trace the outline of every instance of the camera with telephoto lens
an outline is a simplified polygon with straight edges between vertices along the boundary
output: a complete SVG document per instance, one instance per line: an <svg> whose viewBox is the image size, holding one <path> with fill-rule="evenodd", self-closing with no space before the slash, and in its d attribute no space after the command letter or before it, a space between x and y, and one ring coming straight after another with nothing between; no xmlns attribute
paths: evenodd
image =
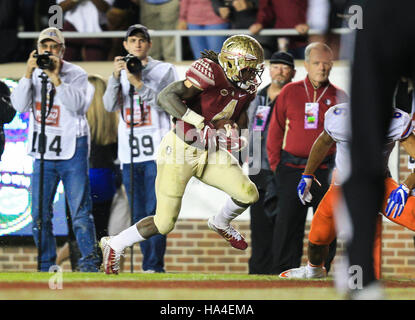
<svg viewBox="0 0 415 320"><path fill-rule="evenodd" d="M36 52L33 57L37 59L36 61L39 68L43 70L53 70L54 68L54 64L52 59L50 59L50 56L53 54L47 51L45 53L41 54L39 54Z"/></svg>
<svg viewBox="0 0 415 320"><path fill-rule="evenodd" d="M142 68L142 64L140 59L135 56L131 54L128 54L128 55L122 58L122 60L126 62L126 66L128 70L131 74L136 74L134 75L141 73Z"/></svg>

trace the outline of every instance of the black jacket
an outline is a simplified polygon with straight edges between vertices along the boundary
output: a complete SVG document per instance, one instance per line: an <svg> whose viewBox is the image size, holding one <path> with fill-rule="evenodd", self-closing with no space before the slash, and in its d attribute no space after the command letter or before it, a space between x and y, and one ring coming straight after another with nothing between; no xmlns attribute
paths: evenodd
<svg viewBox="0 0 415 320"><path fill-rule="evenodd" d="M3 153L5 144L5 137L3 127L4 124L12 121L16 113L15 109L12 106L10 99L10 91L8 87L4 82L0 81L0 158Z"/></svg>

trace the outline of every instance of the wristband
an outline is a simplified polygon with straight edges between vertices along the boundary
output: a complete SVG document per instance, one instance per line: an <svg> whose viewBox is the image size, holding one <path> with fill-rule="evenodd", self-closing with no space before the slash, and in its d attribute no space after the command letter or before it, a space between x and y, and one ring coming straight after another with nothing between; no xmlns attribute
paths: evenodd
<svg viewBox="0 0 415 320"><path fill-rule="evenodd" d="M194 126L199 130L203 128L205 124L204 123L205 118L192 110L188 108L186 112L182 117L181 119L186 122L193 125Z"/></svg>
<svg viewBox="0 0 415 320"><path fill-rule="evenodd" d="M405 191L409 194L411 191L411 190L406 184L402 183L402 186L404 190Z"/></svg>
<svg viewBox="0 0 415 320"><path fill-rule="evenodd" d="M317 179L314 174L308 174L302 173L302 176L308 178L312 178L315 182L316 180L316 182L321 188L321 184Z"/></svg>

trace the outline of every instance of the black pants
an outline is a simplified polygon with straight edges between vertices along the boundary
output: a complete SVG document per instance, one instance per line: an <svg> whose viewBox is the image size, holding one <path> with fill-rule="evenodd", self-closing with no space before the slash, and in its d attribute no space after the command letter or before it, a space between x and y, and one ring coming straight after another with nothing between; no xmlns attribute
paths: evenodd
<svg viewBox="0 0 415 320"><path fill-rule="evenodd" d="M92 214L94 218L94 222L96 231L96 236L98 243L102 237L107 236L108 236L108 225L111 212L110 211L111 209L112 199L110 200L98 203L93 203L92 208Z"/></svg>
<svg viewBox="0 0 415 320"><path fill-rule="evenodd" d="M402 76L410 76L414 81L415 69L415 21L412 16L415 11L415 1L411 0L392 1L388 0L379 0L375 1L367 1L363 9L363 29L357 30L356 35L351 81L352 134L351 151L351 160L352 170L349 178L344 185L344 194L353 227L353 235L351 240L347 245L348 256L350 265L361 266L363 273L363 287L375 281L373 262L373 243L375 232L376 215L380 210L384 192L384 182L385 168L382 160L385 138L389 126L391 115L393 93L398 80Z"/></svg>
<svg viewBox="0 0 415 320"><path fill-rule="evenodd" d="M250 206L251 252L251 256L249 260L249 274L273 274L272 270L273 254L272 248L274 228L275 211L274 208L277 203L277 199L275 195L272 195L272 199L267 201L273 202L266 207L265 202L267 198L267 192L273 192L271 186L273 182L274 178L273 172L269 170L261 170L258 175L250 176L251 180L256 184L259 194L259 198L257 202Z"/></svg>
<svg viewBox="0 0 415 320"><path fill-rule="evenodd" d="M273 273L278 274L288 269L300 267L301 263L301 259L303 252L303 244L306 218L308 209L308 206L304 206L299 199L297 193L297 187L302 175L303 169L295 168L280 164L277 168L275 177L276 181L278 201L276 217L274 223L273 242ZM314 174L323 186L319 187L316 182L312 184L311 191L313 198L310 204L315 212L321 200L328 189L331 176L331 170L327 169L318 169ZM336 251L336 239L330 245L328 258L325 265L328 271Z"/></svg>

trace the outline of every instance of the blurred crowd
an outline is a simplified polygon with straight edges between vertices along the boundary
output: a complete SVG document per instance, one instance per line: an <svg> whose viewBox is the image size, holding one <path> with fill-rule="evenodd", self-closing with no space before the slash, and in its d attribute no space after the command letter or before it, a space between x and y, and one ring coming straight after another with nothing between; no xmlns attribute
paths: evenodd
<svg viewBox="0 0 415 320"><path fill-rule="evenodd" d="M1 0L0 5L0 39L7 42L0 54L0 63L27 61L28 54L35 48L35 39L21 39L17 37L18 32L37 32L49 26L49 21L55 12L50 10L51 6L58 5L62 8L63 16L62 31L89 32L116 31L125 31L128 26L137 23L145 25L151 30L205 30L248 29L251 33L262 45L265 51L265 58L269 59L276 50L289 52L297 59L304 59L304 47L309 43L318 40L315 36L309 36L310 21L313 21L310 8L313 0L41 0ZM125 54L121 38L68 38L65 59L69 61L103 61L112 60L116 56ZM200 57L200 52L206 49L218 52L226 36L193 36L182 38L182 60L192 60ZM173 37L154 37L150 55L157 60L175 61L175 45ZM258 35L262 29L297 29L298 36L282 37ZM331 46L337 59L338 38L331 40ZM332 20L336 27L341 27L341 22L337 23L335 16Z"/></svg>

